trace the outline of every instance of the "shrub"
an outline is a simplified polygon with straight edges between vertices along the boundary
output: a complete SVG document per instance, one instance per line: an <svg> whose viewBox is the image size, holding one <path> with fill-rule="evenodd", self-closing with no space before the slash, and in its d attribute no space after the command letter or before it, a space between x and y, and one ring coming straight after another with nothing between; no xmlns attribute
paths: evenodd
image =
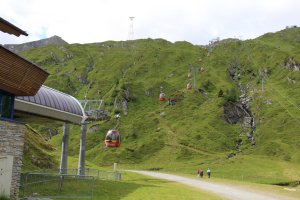
<svg viewBox="0 0 300 200"><path fill-rule="evenodd" d="M220 89L218 95L218 97L223 97L224 95L224 93L222 89Z"/></svg>
<svg viewBox="0 0 300 200"><path fill-rule="evenodd" d="M214 86L213 82L208 79L204 84L203 87L206 89L204 90L211 91L215 88L215 84Z"/></svg>
<svg viewBox="0 0 300 200"><path fill-rule="evenodd" d="M237 102L238 100L238 93L237 89L233 88L229 90L229 92L228 90L226 95L225 97L227 101L233 102Z"/></svg>

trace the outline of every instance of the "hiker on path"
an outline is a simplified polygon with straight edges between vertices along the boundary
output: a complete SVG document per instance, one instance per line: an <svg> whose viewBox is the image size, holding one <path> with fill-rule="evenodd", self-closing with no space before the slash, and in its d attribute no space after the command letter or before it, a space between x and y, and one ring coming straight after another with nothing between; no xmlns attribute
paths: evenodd
<svg viewBox="0 0 300 200"><path fill-rule="evenodd" d="M207 170L208 179L209 177L210 179L211 173L211 171L209 167Z"/></svg>
<svg viewBox="0 0 300 200"><path fill-rule="evenodd" d="M202 179L203 177L203 170L202 169L198 169L198 177L199 175Z"/></svg>

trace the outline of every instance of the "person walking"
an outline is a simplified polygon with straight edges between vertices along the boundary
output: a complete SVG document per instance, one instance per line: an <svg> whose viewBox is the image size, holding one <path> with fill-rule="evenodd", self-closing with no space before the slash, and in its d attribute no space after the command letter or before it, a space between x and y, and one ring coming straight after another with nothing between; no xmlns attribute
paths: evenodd
<svg viewBox="0 0 300 200"><path fill-rule="evenodd" d="M209 167L207 170L208 179L209 177L210 179L211 173L211 171Z"/></svg>
<svg viewBox="0 0 300 200"><path fill-rule="evenodd" d="M203 177L203 170L202 169L198 169L198 173L197 171L198 177L199 175L202 179Z"/></svg>

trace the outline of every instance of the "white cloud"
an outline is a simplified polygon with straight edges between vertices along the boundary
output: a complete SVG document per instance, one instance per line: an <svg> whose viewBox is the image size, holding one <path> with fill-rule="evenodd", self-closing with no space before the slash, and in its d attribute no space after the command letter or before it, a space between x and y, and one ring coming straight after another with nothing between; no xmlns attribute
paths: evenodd
<svg viewBox="0 0 300 200"><path fill-rule="evenodd" d="M16 25L27 32L30 36L17 38L0 32L0 44L11 43L18 43L40 39L56 35L61 37L70 43L78 43L99 42L109 40L124 40L128 39L129 27L130 23L129 16L135 16L134 23L134 30L135 38L163 38L172 41L184 40L196 44L207 44L210 39L218 36L222 38L240 36L244 39L253 38L258 36L267 32L273 32L282 29L287 25L296 25L300 15L297 10L300 6L300 1L294 0L184 0L95 0L28 0L24 1L12 0L2 0L0 9L1 17Z"/></svg>

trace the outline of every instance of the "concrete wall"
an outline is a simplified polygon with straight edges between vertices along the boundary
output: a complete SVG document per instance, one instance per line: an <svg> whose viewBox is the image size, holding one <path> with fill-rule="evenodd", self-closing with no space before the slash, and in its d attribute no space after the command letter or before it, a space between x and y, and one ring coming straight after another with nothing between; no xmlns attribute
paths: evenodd
<svg viewBox="0 0 300 200"><path fill-rule="evenodd" d="M22 163L23 151L24 141L25 129L25 125L20 123L4 121L0 121L0 157L5 158L3 157L13 158L12 167L12 169L4 171L4 169L2 174L4 178L5 173L9 172L10 170L11 176L11 182L6 184L5 188L11 188L10 189L10 198L12 199L16 199L18 198L20 182L21 169ZM4 188L0 188L0 192L5 190L4 189Z"/></svg>

